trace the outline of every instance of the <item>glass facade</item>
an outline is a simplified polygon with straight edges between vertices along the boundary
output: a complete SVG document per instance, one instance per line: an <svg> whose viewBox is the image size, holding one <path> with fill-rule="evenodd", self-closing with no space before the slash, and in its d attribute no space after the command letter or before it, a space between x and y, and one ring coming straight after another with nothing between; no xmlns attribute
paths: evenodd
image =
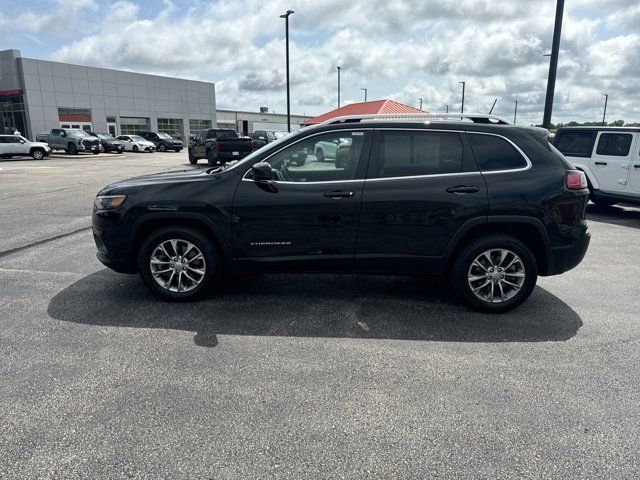
<svg viewBox="0 0 640 480"><path fill-rule="evenodd" d="M168 134L175 138L182 138L184 129L183 128L183 119L163 118L158 118L158 132L163 132Z"/></svg>
<svg viewBox="0 0 640 480"><path fill-rule="evenodd" d="M122 135L130 135L137 134L142 131L150 131L150 125L149 118L143 117L120 117L120 129Z"/></svg>
<svg viewBox="0 0 640 480"><path fill-rule="evenodd" d="M5 133L10 134L17 130L24 136L29 138L30 133L27 128L24 103L22 95L4 95L0 97L0 133Z"/></svg>
<svg viewBox="0 0 640 480"><path fill-rule="evenodd" d="M212 128L212 124L211 120L189 119L189 126L190 134L196 135L203 130Z"/></svg>

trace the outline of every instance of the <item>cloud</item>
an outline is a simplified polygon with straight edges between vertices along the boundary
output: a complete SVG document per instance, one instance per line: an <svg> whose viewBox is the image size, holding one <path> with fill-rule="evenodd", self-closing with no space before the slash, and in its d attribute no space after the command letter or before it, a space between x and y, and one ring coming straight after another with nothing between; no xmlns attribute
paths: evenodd
<svg viewBox="0 0 640 480"><path fill-rule="evenodd" d="M519 118L525 123L539 123L542 118L549 60L542 55L551 49L555 1L497 2L490 0L295 0L195 1L180 9L170 2L151 12L128 0L101 9L101 20L91 23L91 32L83 29L85 15L98 7L93 0L63 2L73 12L63 31L54 25L60 14L53 8L44 14L27 10L21 13L19 22L31 22L22 31L33 33L56 27L63 44L52 54L56 60L215 81L219 106L252 110L264 105L281 112L285 107L284 21L278 16L289 8L297 12L290 17L292 102L301 112L320 113L336 106L336 65L342 65L343 98L361 98L361 86L369 88L369 98L391 98L414 105L420 97L429 110L460 109L460 81L467 81L465 110L487 112L497 97L496 113L511 116L514 99L519 101ZM554 121L595 119L602 106L602 92L610 93L610 108L626 120L640 120L640 90L636 72L640 71L639 8L636 0L574 0L566 5L554 109ZM0 17L0 26L4 29L8 19Z"/></svg>

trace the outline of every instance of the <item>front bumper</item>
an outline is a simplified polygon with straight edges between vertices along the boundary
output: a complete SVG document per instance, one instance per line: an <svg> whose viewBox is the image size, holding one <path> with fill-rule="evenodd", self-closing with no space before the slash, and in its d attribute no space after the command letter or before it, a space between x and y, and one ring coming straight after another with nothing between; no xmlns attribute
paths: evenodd
<svg viewBox="0 0 640 480"><path fill-rule="evenodd" d="M112 211L106 210L94 211L92 217L92 228L94 240L97 248L97 257L99 261L109 268L120 273L135 273L136 269L135 260L129 256L128 243L130 237L131 225L131 219L124 213L116 209Z"/></svg>

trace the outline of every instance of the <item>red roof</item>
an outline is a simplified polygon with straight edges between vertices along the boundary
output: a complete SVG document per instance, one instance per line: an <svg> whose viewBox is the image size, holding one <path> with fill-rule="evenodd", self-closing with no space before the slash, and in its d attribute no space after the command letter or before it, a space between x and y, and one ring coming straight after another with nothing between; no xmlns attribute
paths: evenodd
<svg viewBox="0 0 640 480"><path fill-rule="evenodd" d="M377 101L362 102L350 104L344 106L313 118L304 121L302 125L314 125L336 117L356 115L385 114L398 114L425 113L425 111L391 100L375 100Z"/></svg>

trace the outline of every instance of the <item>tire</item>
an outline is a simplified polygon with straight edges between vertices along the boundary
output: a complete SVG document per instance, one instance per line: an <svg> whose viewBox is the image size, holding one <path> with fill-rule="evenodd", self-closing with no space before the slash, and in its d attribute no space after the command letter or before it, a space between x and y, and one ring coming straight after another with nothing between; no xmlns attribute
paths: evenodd
<svg viewBox="0 0 640 480"><path fill-rule="evenodd" d="M193 165L197 164L197 160L193 154L193 153L191 149L188 149L188 159L190 164Z"/></svg>
<svg viewBox="0 0 640 480"><path fill-rule="evenodd" d="M101 152L97 151L93 151L92 153L95 155L99 154Z"/></svg>
<svg viewBox="0 0 640 480"><path fill-rule="evenodd" d="M206 152L206 156L207 162L209 166L215 166L219 163L215 160L213 153L214 152L210 149L209 148Z"/></svg>
<svg viewBox="0 0 640 480"><path fill-rule="evenodd" d="M320 148L319 147L316 151L316 159L321 162L325 161L324 160L324 153L322 149Z"/></svg>
<svg viewBox="0 0 640 480"><path fill-rule="evenodd" d="M78 153L78 151L76 145L72 143L69 143L68 146L68 153L72 155L77 155Z"/></svg>
<svg viewBox="0 0 640 480"><path fill-rule="evenodd" d="M220 257L211 241L207 237L197 230L179 226L174 226L161 229L151 233L144 241L138 253L137 263L141 278L150 291L162 298L173 301L193 300L206 294L220 279L221 265ZM194 246L186 253L191 262L185 262L181 270L180 254L185 252L188 243ZM170 262L151 266L152 257L162 262ZM170 256L176 254L171 240L177 240L177 256ZM194 259L198 250L202 255L202 260ZM180 281L184 281L182 291L178 291ZM158 248L162 244L168 256ZM197 283L184 276L185 272ZM169 271L163 274L164 265ZM152 268L161 271L154 274ZM178 258L177 262L171 263L174 258ZM160 282L164 282L168 287L163 286ZM177 268L180 276L176 277ZM203 271L203 274L197 273Z"/></svg>
<svg viewBox="0 0 640 480"><path fill-rule="evenodd" d="M302 158L304 159L299 159L296 161L296 165L298 166L302 166L305 165L306 161L306 158Z"/></svg>
<svg viewBox="0 0 640 480"><path fill-rule="evenodd" d="M529 248L519 240L508 235L498 234L481 237L472 241L463 248L457 255L451 271L451 282L454 293L462 300L475 310L492 313L502 313L517 307L523 303L531 294L536 284L538 271L535 257ZM488 251L492 259L493 268L484 253ZM500 264L501 251L509 252L503 258ZM494 302L489 301L492 289L494 293ZM478 294L474 293L472 286L476 288L484 286L478 290ZM480 256L480 267L474 263ZM503 296L500 296L500 287L502 287ZM504 267L508 267L503 270L497 270ZM515 284L519 288L511 287ZM477 280L471 280L474 276Z"/></svg>
<svg viewBox="0 0 640 480"><path fill-rule="evenodd" d="M33 149L31 153L32 158L36 160L42 160L44 157L44 152L40 149Z"/></svg>
<svg viewBox="0 0 640 480"><path fill-rule="evenodd" d="M166 150L166 146L162 143L160 143L158 147L158 151L163 152L167 151Z"/></svg>
<svg viewBox="0 0 640 480"><path fill-rule="evenodd" d="M132 151L137 153L138 151L139 153L139 149L137 145L134 145L132 149Z"/></svg>
<svg viewBox="0 0 640 480"><path fill-rule="evenodd" d="M116 152L117 154L121 154L124 152L120 150L117 150Z"/></svg>
<svg viewBox="0 0 640 480"><path fill-rule="evenodd" d="M181 148L178 148L174 149L176 153L178 153L183 149Z"/></svg>

